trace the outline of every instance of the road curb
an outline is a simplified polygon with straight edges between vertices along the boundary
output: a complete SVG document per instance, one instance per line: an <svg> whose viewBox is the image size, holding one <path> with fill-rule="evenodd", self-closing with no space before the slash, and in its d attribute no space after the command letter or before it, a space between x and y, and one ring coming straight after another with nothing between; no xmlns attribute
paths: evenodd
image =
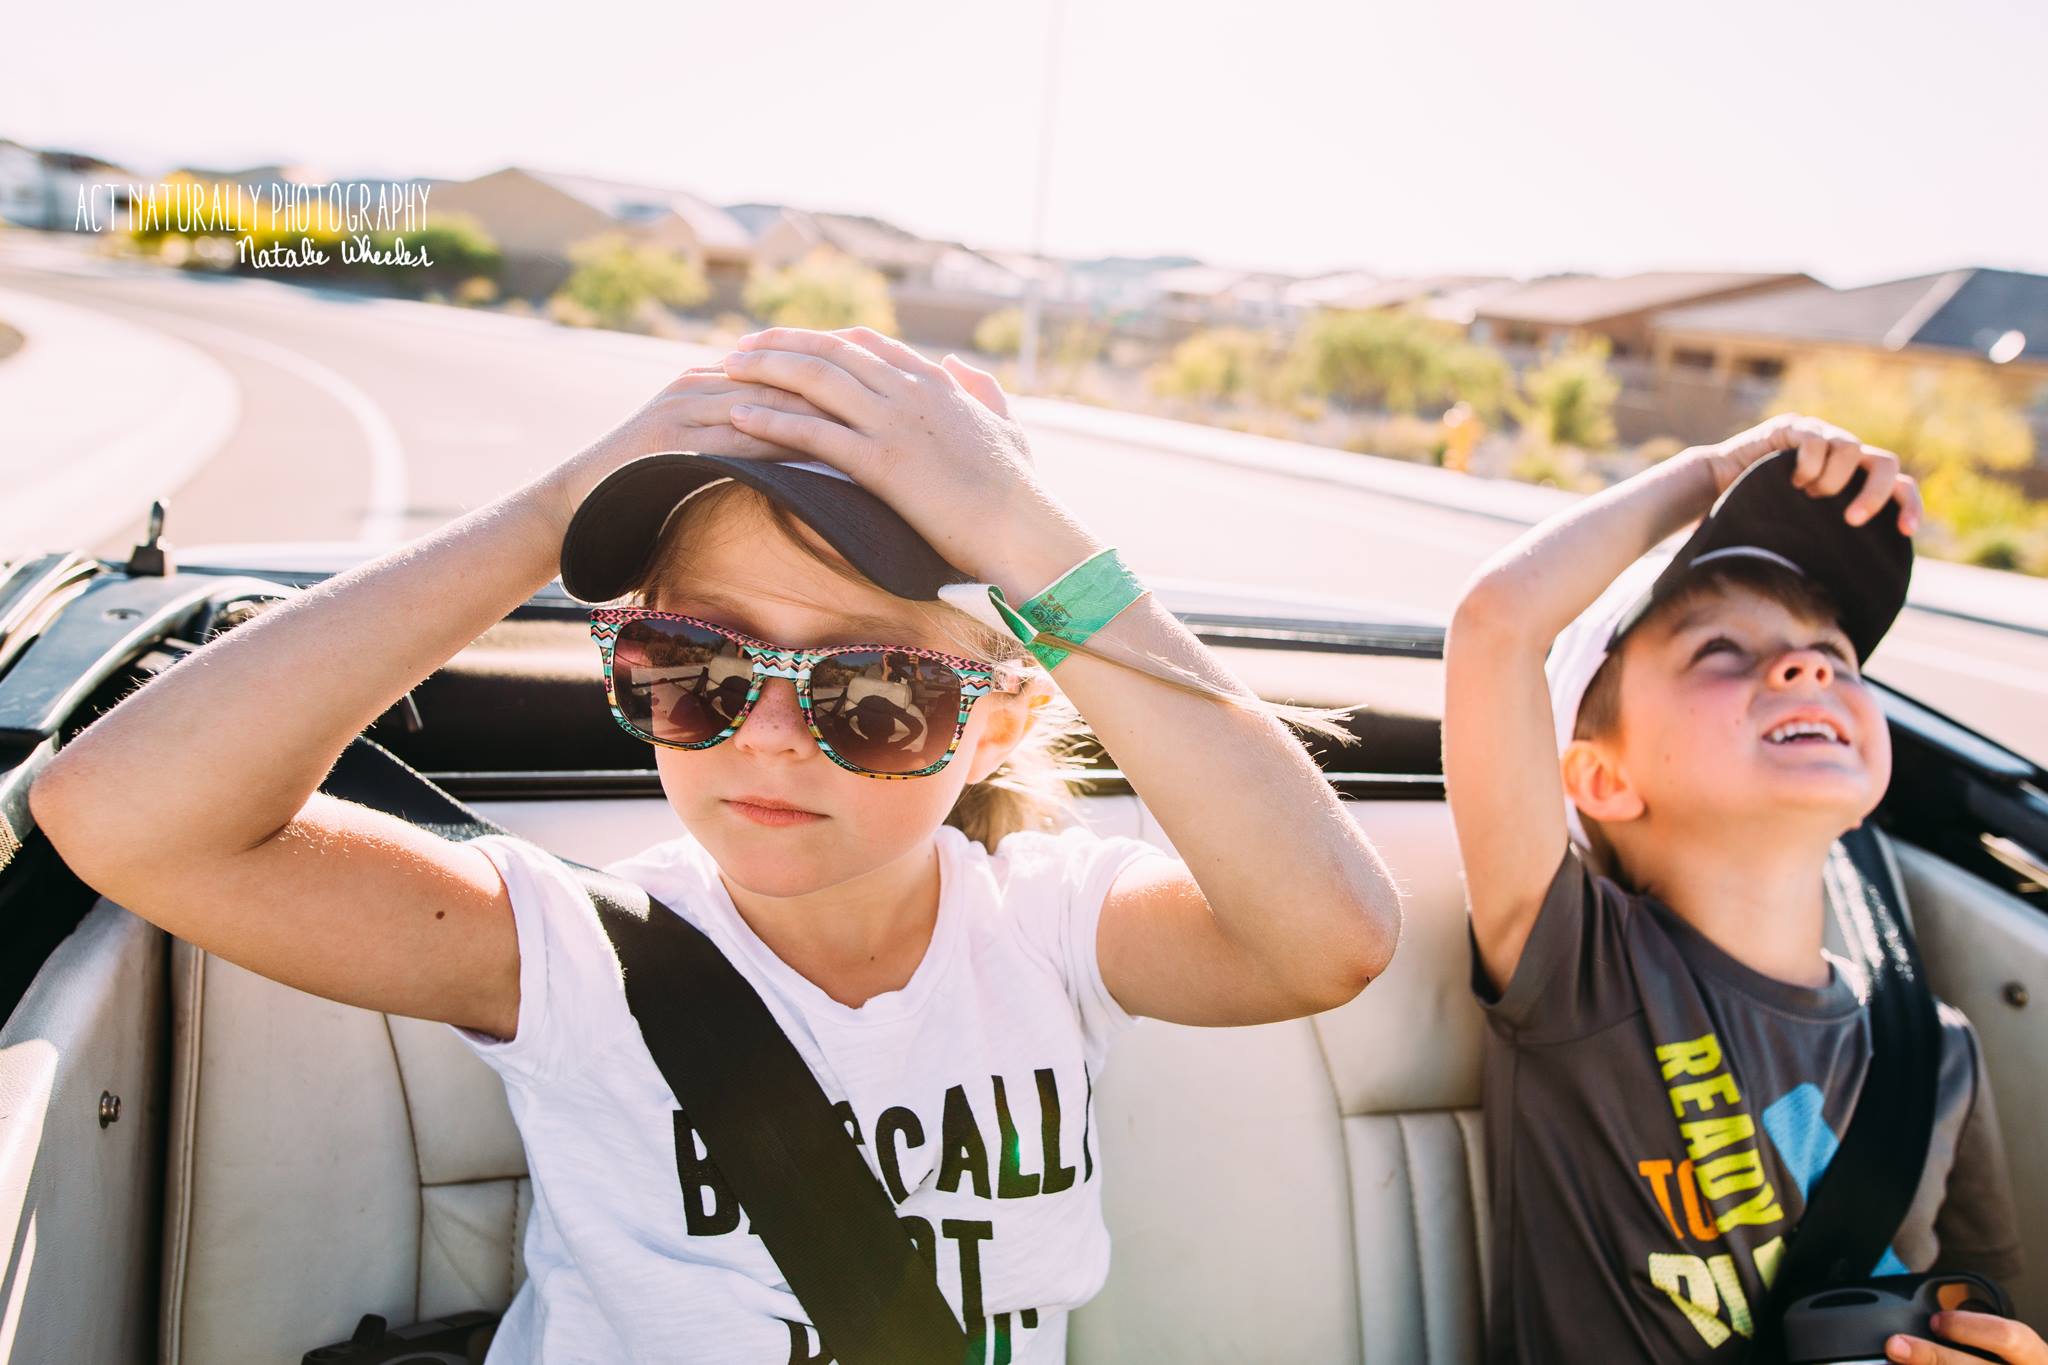
<svg viewBox="0 0 2048 1365"><path fill-rule="evenodd" d="M0 369L0 412L7 413L8 443L0 452L0 475L10 495L0 502L0 555L29 554L99 543L145 513L151 497L169 497L221 449L240 419L241 390L229 373L200 349L180 340L98 312L26 292L0 289L0 313L25 336L23 345Z"/></svg>

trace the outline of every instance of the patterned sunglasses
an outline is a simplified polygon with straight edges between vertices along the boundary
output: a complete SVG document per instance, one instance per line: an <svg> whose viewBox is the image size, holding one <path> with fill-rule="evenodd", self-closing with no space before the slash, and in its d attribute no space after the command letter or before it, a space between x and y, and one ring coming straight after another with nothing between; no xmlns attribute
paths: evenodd
<svg viewBox="0 0 2048 1365"><path fill-rule="evenodd" d="M735 734L771 677L791 679L809 729L824 754L840 767L873 778L896 779L934 775L948 764L965 729L973 702L991 692L1016 692L1024 686L1022 674L967 658L914 647L851 645L809 650L780 647L699 618L641 608L598 608L590 612L591 632L600 649L607 700L619 724L644 742L684 749L708 749Z"/></svg>

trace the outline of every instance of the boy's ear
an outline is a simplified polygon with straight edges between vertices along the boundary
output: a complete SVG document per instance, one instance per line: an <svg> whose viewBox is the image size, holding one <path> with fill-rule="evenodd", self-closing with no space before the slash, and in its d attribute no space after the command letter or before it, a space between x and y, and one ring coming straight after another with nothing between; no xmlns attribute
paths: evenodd
<svg viewBox="0 0 2048 1365"><path fill-rule="evenodd" d="M1615 758L1591 740L1574 740L1561 755L1561 774L1566 794L1585 816L1604 823L1618 823L1639 818L1645 811L1645 802Z"/></svg>

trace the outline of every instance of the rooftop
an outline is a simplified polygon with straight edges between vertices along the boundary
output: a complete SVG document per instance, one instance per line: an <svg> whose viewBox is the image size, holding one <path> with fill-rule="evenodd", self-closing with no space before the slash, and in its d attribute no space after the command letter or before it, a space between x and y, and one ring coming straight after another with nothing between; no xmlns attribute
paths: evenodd
<svg viewBox="0 0 2048 1365"><path fill-rule="evenodd" d="M681 190L589 176L516 168L533 179L575 198L624 225L642 223L671 213L687 223L705 248L744 251L752 240L744 226L726 210Z"/></svg>
<svg viewBox="0 0 2048 1365"><path fill-rule="evenodd" d="M2048 361L2048 276L1983 268L1966 268L1839 291L1817 284L1764 295L1674 310L1656 319L1659 330L1708 331L1853 343L1894 350L1915 346L1975 352L2003 360Z"/></svg>
<svg viewBox="0 0 2048 1365"><path fill-rule="evenodd" d="M1580 275L1541 279L1490 298L1477 311L1487 319L1567 326L1588 324L1612 318L1679 305L1763 284L1804 285L1814 283L1802 273L1715 272L1648 272L1616 277Z"/></svg>

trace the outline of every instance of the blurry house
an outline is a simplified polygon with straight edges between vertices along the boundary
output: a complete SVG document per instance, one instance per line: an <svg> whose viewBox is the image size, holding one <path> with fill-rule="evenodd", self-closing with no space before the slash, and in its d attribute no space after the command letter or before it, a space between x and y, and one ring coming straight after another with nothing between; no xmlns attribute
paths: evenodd
<svg viewBox="0 0 2048 1365"><path fill-rule="evenodd" d="M42 227L46 211L42 165L37 150L10 140L0 139L0 220L20 226Z"/></svg>
<svg viewBox="0 0 2048 1365"><path fill-rule="evenodd" d="M933 260L925 281L895 284L890 292L903 335L928 346L961 349L974 347L976 330L984 319L996 313L1023 308L1035 288L1040 303L1042 324L1052 332L1089 315L1089 306L1064 262L1027 253L978 249L946 242Z"/></svg>
<svg viewBox="0 0 2048 1365"><path fill-rule="evenodd" d="M78 219L82 195L103 230L126 226L127 186L136 181L135 173L90 154L53 149L35 149L0 139L0 218L21 227L71 231Z"/></svg>
<svg viewBox="0 0 2048 1365"><path fill-rule="evenodd" d="M1907 357L1928 363L1979 366L2024 398L2048 381L2048 276L1989 269L1961 269L1844 290L1817 285L1760 298L1674 310L1655 319L1655 360L1660 368L1699 371L1729 379L1777 379L1793 361L1847 353Z"/></svg>
<svg viewBox="0 0 2048 1365"><path fill-rule="evenodd" d="M510 166L470 181L435 183L428 202L428 217L459 213L475 219L497 243L504 257L501 285L508 293L537 297L551 293L571 272L570 248L589 239L613 233L668 249L697 263L712 289L711 308L736 307L754 252L746 227L724 210L681 190Z"/></svg>
<svg viewBox="0 0 2048 1365"><path fill-rule="evenodd" d="M208 184L236 184L254 190L267 190L275 186L301 186L327 184L332 178L322 170L302 163L271 163L236 169L227 169L185 166L176 167L166 175L165 180L185 179Z"/></svg>
<svg viewBox="0 0 2048 1365"><path fill-rule="evenodd" d="M820 249L844 255L880 273L894 287L905 284L929 284L934 265L947 250L947 244L928 240L884 220L868 216L811 211L770 204L732 205L726 212L745 227L751 241L754 260L767 269L782 268Z"/></svg>
<svg viewBox="0 0 2048 1365"><path fill-rule="evenodd" d="M162 177L165 183L189 182L205 186L233 186L238 193L229 201L253 220L242 224L245 228L267 223L273 226L316 221L328 210L319 189L338 179L325 169L302 163L267 163L238 168L178 166Z"/></svg>
<svg viewBox="0 0 2048 1365"><path fill-rule="evenodd" d="M1066 262L1063 267L1076 300L1085 300L1093 312L1128 325L1153 304L1157 297L1156 282L1166 273L1201 264L1197 259L1185 256L1163 256L1140 258L1113 256Z"/></svg>
<svg viewBox="0 0 2048 1365"><path fill-rule="evenodd" d="M1802 273L1649 272L1618 277L1563 276L1540 279L1492 295L1476 303L1470 325L1472 339L1499 347L1515 363L1528 363L1541 354L1599 337L1609 342L1613 360L1647 359L1651 348L1651 318L1659 312L1681 306L1746 297L1815 283Z"/></svg>
<svg viewBox="0 0 2048 1365"><path fill-rule="evenodd" d="M1291 311L1303 315L1322 310L1355 311L1383 306L1372 299L1390 282L1379 275L1362 271L1347 271L1303 278L1289 285L1283 293L1283 301Z"/></svg>
<svg viewBox="0 0 2048 1365"><path fill-rule="evenodd" d="M977 249L959 243L927 239L893 223L869 216L806 210L782 205L753 203L729 206L728 211L751 231L756 261L762 269L781 269L819 252L842 256L880 274L886 282L901 334L927 348L971 348L977 326L990 315L1022 306L1034 286L1045 308L1048 325L1060 325L1086 313L1086 305L1076 302L1076 286L1064 263L1023 253Z"/></svg>
<svg viewBox="0 0 2048 1365"><path fill-rule="evenodd" d="M1203 329L1217 327L1261 329L1285 326L1295 317L1287 301L1289 289L1299 283L1295 277L1271 272L1251 272L1203 264L1194 264L1157 272L1144 282L1152 295L1148 309L1159 341L1170 344Z"/></svg>
<svg viewBox="0 0 2048 1365"><path fill-rule="evenodd" d="M1844 356L1877 357L1928 366L1963 366L1985 374L2032 419L2040 446L2048 451L2048 276L1995 269L1967 268L1842 290L1816 284L1757 297L1673 310L1654 319L1654 360L1660 382L1671 392L1689 389L1725 394L1753 409L1768 399L1786 370L1795 364Z"/></svg>
<svg viewBox="0 0 2048 1365"><path fill-rule="evenodd" d="M1071 303L1086 306L1096 301L1087 283L1069 261L1018 251L967 247L950 243L931 268L931 283L937 289L1021 300L1035 284L1040 298L1049 303Z"/></svg>
<svg viewBox="0 0 2048 1365"><path fill-rule="evenodd" d="M1285 305L1303 319L1317 311L1370 311L1388 308L1407 308L1462 326L1470 326L1479 307L1490 297L1522 287L1519 282L1496 276L1464 275L1436 275L1401 278L1384 278L1363 272L1346 272L1297 281L1284 292Z"/></svg>

